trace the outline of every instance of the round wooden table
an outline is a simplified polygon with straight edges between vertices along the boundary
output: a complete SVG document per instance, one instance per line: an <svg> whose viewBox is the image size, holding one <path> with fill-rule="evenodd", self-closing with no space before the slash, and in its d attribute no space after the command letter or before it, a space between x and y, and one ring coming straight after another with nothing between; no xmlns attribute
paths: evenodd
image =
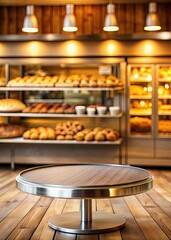
<svg viewBox="0 0 171 240"><path fill-rule="evenodd" d="M111 198L138 194L149 190L152 188L153 178L149 172L143 169L124 165L100 164L66 164L64 165L56 165L44 166L28 169L23 171L16 177L17 187L20 190L28 193L50 197L61 198L66 198L81 199L81 213L77 212L65 213L50 217L49 220L48 225L55 230L71 233L77 233L84 234L108 232L118 229L124 226L126 221L124 217L120 215L110 213L98 212L92 212L92 199L103 198Z"/></svg>

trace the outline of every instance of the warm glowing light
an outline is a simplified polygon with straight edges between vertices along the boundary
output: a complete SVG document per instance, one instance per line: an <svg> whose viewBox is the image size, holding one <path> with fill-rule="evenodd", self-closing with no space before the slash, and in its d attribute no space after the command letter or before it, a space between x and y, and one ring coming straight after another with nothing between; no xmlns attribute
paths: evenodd
<svg viewBox="0 0 171 240"><path fill-rule="evenodd" d="M169 84L166 84L164 85L165 89L169 89Z"/></svg>
<svg viewBox="0 0 171 240"><path fill-rule="evenodd" d="M140 104L143 108L145 105L145 101L140 101Z"/></svg>
<svg viewBox="0 0 171 240"><path fill-rule="evenodd" d="M152 81L152 76L150 75L148 75L147 78L148 81Z"/></svg>
<svg viewBox="0 0 171 240"><path fill-rule="evenodd" d="M103 27L103 30L106 31L110 32L114 31L118 31L119 29L119 27L117 26L106 26L108 27Z"/></svg>
<svg viewBox="0 0 171 240"><path fill-rule="evenodd" d="M107 51L110 55L111 54L115 52L115 45L112 43L108 43L107 46Z"/></svg>
<svg viewBox="0 0 171 240"><path fill-rule="evenodd" d="M146 26L145 25L144 30L149 31L157 31L161 30L161 26Z"/></svg>
<svg viewBox="0 0 171 240"><path fill-rule="evenodd" d="M136 73L132 76L136 79L140 78L139 77L139 74L137 73Z"/></svg>
<svg viewBox="0 0 171 240"><path fill-rule="evenodd" d="M150 101L149 105L150 109L152 107L152 103Z"/></svg>
<svg viewBox="0 0 171 240"><path fill-rule="evenodd" d="M163 89L159 88L158 91L158 93L159 95L163 95Z"/></svg>
<svg viewBox="0 0 171 240"><path fill-rule="evenodd" d="M68 32L75 32L79 29L77 27L73 27L69 26L71 27L63 27L63 31Z"/></svg>
<svg viewBox="0 0 171 240"><path fill-rule="evenodd" d="M144 87L143 89L146 93L148 91L147 87Z"/></svg>
<svg viewBox="0 0 171 240"><path fill-rule="evenodd" d="M78 41L70 40L71 41L66 41L64 44L63 49L65 50L63 50L66 54L71 56L72 55L78 55L82 50L82 46Z"/></svg>
<svg viewBox="0 0 171 240"><path fill-rule="evenodd" d="M38 28L29 27L31 28L27 27L23 27L22 30L23 32L34 33L38 32Z"/></svg>
<svg viewBox="0 0 171 240"><path fill-rule="evenodd" d="M149 40L146 40L146 43L144 45L144 53L148 55L152 54L154 46L153 42Z"/></svg>
<svg viewBox="0 0 171 240"><path fill-rule="evenodd" d="M152 87L150 85L148 88L149 93L150 92L152 92Z"/></svg>
<svg viewBox="0 0 171 240"><path fill-rule="evenodd" d="M31 52L31 55L35 55L39 54L41 50L41 46L40 42L31 42L29 43L28 44L28 50L30 54Z"/></svg>

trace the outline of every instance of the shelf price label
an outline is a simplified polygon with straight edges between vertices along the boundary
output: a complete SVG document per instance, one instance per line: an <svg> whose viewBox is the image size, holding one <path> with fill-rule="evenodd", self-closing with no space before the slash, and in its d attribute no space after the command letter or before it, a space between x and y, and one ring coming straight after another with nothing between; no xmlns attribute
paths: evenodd
<svg viewBox="0 0 171 240"><path fill-rule="evenodd" d="M112 66L108 65L100 65L99 68L99 72L98 70L99 74L105 75L109 75L112 74Z"/></svg>

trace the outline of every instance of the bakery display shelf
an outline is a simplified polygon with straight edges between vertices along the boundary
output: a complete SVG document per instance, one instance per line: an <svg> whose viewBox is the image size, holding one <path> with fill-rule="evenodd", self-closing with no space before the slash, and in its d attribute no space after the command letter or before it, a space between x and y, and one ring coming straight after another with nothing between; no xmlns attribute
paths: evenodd
<svg viewBox="0 0 171 240"><path fill-rule="evenodd" d="M61 87L44 87L38 86L40 87L0 87L0 91L76 91L74 90L80 91L78 90L87 91L120 91L124 90L124 88L123 86L109 87L65 87L67 88Z"/></svg>
<svg viewBox="0 0 171 240"><path fill-rule="evenodd" d="M160 95L159 94L158 99L171 99L171 95L169 94L167 95Z"/></svg>
<svg viewBox="0 0 171 240"><path fill-rule="evenodd" d="M153 80L141 79L134 79L136 80L132 79L131 78L130 83L142 83L147 82L145 83L149 83Z"/></svg>
<svg viewBox="0 0 171 240"><path fill-rule="evenodd" d="M153 97L150 95L132 95L131 94L130 99L150 99Z"/></svg>
<svg viewBox="0 0 171 240"><path fill-rule="evenodd" d="M124 139L120 138L115 141L103 141L99 142L95 141L85 141L67 140L36 140L24 139L21 137L17 138L1 139L0 138L0 143L16 143L31 144L29 143L38 144L73 144L90 145L121 145Z"/></svg>
<svg viewBox="0 0 171 240"><path fill-rule="evenodd" d="M157 137L157 138L164 139L171 139L171 133L165 133L161 134L163 133L159 133Z"/></svg>
<svg viewBox="0 0 171 240"><path fill-rule="evenodd" d="M102 115L94 114L96 115L91 115L83 114L79 115L75 114L63 114L47 113L8 113L10 112L6 113L2 112L1 111L0 116L9 117L39 117L56 118L60 117L73 118L119 118L123 117L124 114L122 113L117 114L119 115L113 116L108 114Z"/></svg>
<svg viewBox="0 0 171 240"><path fill-rule="evenodd" d="M133 133L129 134L129 136L127 137L132 138L152 138L152 134L150 133L144 133L146 132L142 133L140 133L136 132L138 133Z"/></svg>
<svg viewBox="0 0 171 240"><path fill-rule="evenodd" d="M159 78L159 82L171 82L171 78Z"/></svg>
<svg viewBox="0 0 171 240"><path fill-rule="evenodd" d="M152 114L152 112L139 112L141 111L137 112L131 112L130 110L130 116L151 116Z"/></svg>
<svg viewBox="0 0 171 240"><path fill-rule="evenodd" d="M171 116L171 110L169 111L159 111L158 114L159 116L163 116L168 115L166 116Z"/></svg>

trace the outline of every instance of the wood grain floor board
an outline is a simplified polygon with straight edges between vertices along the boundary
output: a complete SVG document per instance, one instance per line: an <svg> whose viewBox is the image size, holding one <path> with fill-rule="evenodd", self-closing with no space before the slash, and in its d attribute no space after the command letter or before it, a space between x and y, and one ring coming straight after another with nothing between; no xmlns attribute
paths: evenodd
<svg viewBox="0 0 171 240"><path fill-rule="evenodd" d="M112 200L111 198L112 205L115 213L123 215L126 219L126 223L125 227L120 230L122 238L122 239L129 240L137 240L137 236L138 236L138 240L144 240L146 239L141 229L135 219L125 201L124 198L113 198Z"/></svg>
<svg viewBox="0 0 171 240"><path fill-rule="evenodd" d="M69 234L55 231L48 226L48 220L50 216L64 212L80 211L80 201L76 199L56 199L37 196L27 194L16 189L15 182L15 176L24 168L19 168L15 171L11 171L8 167L2 165L0 168L0 240L81 240L160 240L167 240L171 239L171 169L154 169L150 170L154 177L154 187L150 191L134 196L124 197L109 199L98 199L92 201L92 205L93 211L101 211L120 214L127 218L125 227L117 231L109 233L88 235L74 234Z"/></svg>

